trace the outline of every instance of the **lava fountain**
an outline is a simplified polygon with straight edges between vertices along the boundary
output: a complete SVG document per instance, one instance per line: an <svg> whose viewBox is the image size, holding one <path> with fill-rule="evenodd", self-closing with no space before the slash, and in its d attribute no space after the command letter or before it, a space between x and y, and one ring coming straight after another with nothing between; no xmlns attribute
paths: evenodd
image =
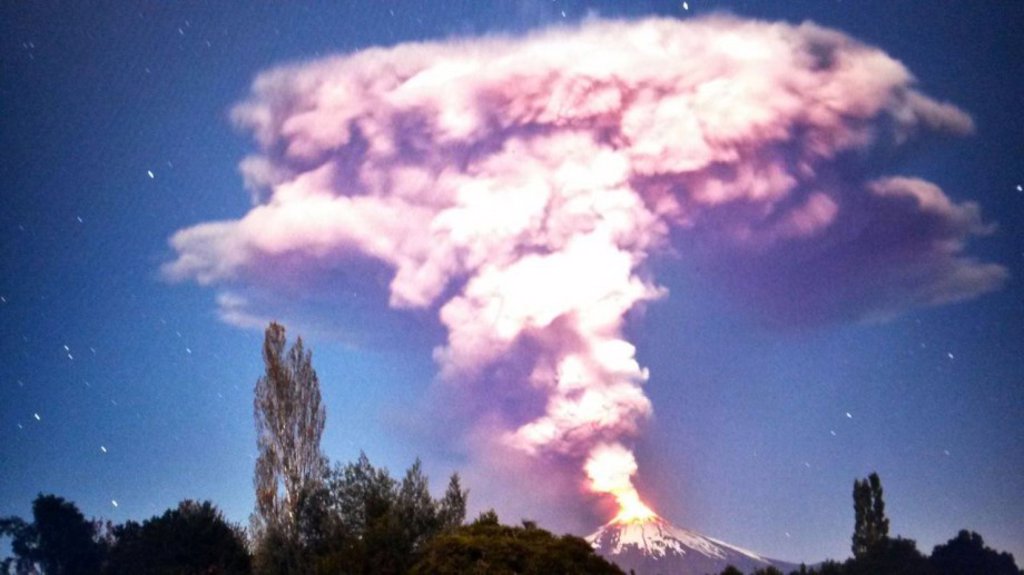
<svg viewBox="0 0 1024 575"><path fill-rule="evenodd" d="M602 444L594 448L584 468L589 480L589 486L592 491L613 496L618 506L619 511L612 520L612 523L624 523L649 521L659 516L642 501L638 492L633 483L632 478L639 469L632 452L620 444L615 444Z"/></svg>

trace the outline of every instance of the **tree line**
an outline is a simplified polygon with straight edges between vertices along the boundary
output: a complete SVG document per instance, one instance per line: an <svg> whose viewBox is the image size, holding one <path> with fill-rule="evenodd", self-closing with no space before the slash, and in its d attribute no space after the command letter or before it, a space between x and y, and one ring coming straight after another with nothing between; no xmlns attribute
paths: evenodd
<svg viewBox="0 0 1024 575"><path fill-rule="evenodd" d="M886 516L881 480L877 473L871 473L868 478L855 480L853 488L854 514L854 531L852 537L852 557L844 562L826 561L815 567L802 566L789 575L1024 575L1011 554L994 550L986 546L982 537L975 532L963 530L946 543L935 546L929 557L919 551L914 540L889 536L889 520ZM754 575L785 575L772 566L755 571ZM742 575L741 571L730 565L719 575Z"/></svg>
<svg viewBox="0 0 1024 575"><path fill-rule="evenodd" d="M392 478L386 469L373 466L364 453L356 462L331 468L319 445L327 416L322 406L318 379L301 337L286 351L285 327L272 322L265 332L263 351L265 373L256 383L254 407L259 455L255 467L256 509L250 521L253 572L262 575L316 574L501 573L574 573L587 574L622 573L618 569L596 555L584 540L571 536L557 537L529 522L520 527L502 526L493 512L485 513L465 527L468 492L462 488L458 474L452 474L442 498L433 499L419 459L399 479Z"/></svg>
<svg viewBox="0 0 1024 575"><path fill-rule="evenodd" d="M398 479L363 454L354 462L332 464L319 447L327 419L311 354L299 337L289 349L283 325L271 323L265 331L263 350L264 372L254 387L254 413L258 452L253 481L256 502L248 530L228 522L213 503L188 500L143 522L128 521L120 525L86 519L73 503L55 495L39 495L32 503L32 522L16 517L0 518L0 538L9 538L12 556L0 561L0 574L33 575L510 575L624 575L619 568L597 555L585 540L571 535L554 535L530 521L504 526L492 510L466 524L468 494L456 473L450 477L442 497L433 498L419 459ZM890 538L880 479L874 474L854 483L853 557L843 563L829 561L813 567L803 566L791 575L1023 575L1010 555L987 548L979 534L965 531L924 557L911 539ZM783 575L768 567L755 575ZM741 572L730 566L720 575L736 575Z"/></svg>
<svg viewBox="0 0 1024 575"><path fill-rule="evenodd" d="M622 575L622 571L597 555L585 540L571 535L557 536L526 520L519 526L502 525L493 511L484 512L472 522L464 524L465 494L454 477L441 500L422 497L426 479L415 463L400 482L362 456L357 462L335 468L331 485L315 495L301 498L294 539L283 531L267 530L258 537L227 521L212 503L188 501L140 523L129 521L120 525L87 520L73 503L53 495L40 495L33 501L31 523L16 517L0 519L0 534L10 537L13 556L0 562L0 573L23 575L256 575L273 574L545 575L554 574L593 575Z"/></svg>
<svg viewBox="0 0 1024 575"><path fill-rule="evenodd" d="M332 465L319 446L327 419L311 354L299 338L288 348L284 326L272 322L266 330L262 349L265 370L254 388L254 413L258 452L253 481L256 503L247 529L231 524L211 502L183 501L175 508L139 523L130 520L121 525L87 520L73 503L57 496L40 494L32 503L32 522L15 517L0 518L0 538L9 537L13 556L0 561L0 573L23 575L405 575L448 574L545 575L555 573L586 575L622 575L622 571L597 555L583 539L569 535L557 536L526 520L519 526L502 525L492 510L466 524L468 493L457 474L452 475L442 496L433 499L419 459L399 478L372 463L364 453L354 462Z"/></svg>

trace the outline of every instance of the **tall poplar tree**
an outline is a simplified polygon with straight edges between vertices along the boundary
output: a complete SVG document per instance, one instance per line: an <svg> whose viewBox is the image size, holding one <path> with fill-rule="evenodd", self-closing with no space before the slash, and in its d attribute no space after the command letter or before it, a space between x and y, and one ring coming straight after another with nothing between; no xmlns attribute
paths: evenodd
<svg viewBox="0 0 1024 575"><path fill-rule="evenodd" d="M885 515L885 508L881 483L877 473L873 473L865 480L855 480L853 493L855 516L855 525L852 546L854 557L859 558L864 556L870 551L888 538L889 522Z"/></svg>
<svg viewBox="0 0 1024 575"><path fill-rule="evenodd" d="M286 354L285 327L275 322L266 327L263 349L265 374L258 379L255 387L254 414L259 452L255 468L256 511L253 522L258 536L270 528L289 539L293 535L300 498L303 491L323 480L326 462L319 447L326 417L321 400L318 378L311 362L311 352L305 350L300 336Z"/></svg>

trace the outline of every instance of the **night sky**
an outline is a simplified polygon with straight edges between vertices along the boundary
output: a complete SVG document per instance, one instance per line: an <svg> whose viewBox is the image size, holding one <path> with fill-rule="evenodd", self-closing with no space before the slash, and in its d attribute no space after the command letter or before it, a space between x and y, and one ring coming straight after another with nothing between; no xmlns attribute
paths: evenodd
<svg viewBox="0 0 1024 575"><path fill-rule="evenodd" d="M522 476L519 492L489 481L486 467L456 424L472 421L475 404L439 380L432 350L446 341L435 309L388 310L386 293L338 299L331 286L284 282L254 310L242 310L216 286L170 279L166 267L180 255L168 242L176 232L205 222L242 218L253 206L237 166L257 145L230 118L231 108L248 97L254 77L274 66L402 43L499 34L515 36L552 26L571 27L595 18L634 19L657 15L686 21L718 10L744 18L821 24L879 48L908 67L928 97L953 104L974 118L972 135L931 138L887 163L887 173L925 178L956 202L976 202L991 230L968 239L966 257L1005 268L1009 278L990 292L945 305L915 306L868 321L835 313L800 325L766 319L755 299L734 298L704 263L666 252L646 263L668 295L647 304L624 328L650 378L643 387L655 411L635 438L639 493L670 521L769 556L804 562L847 557L852 526L852 481L875 470L881 475L893 533L916 539L924 553L966 528L980 532L989 545L1024 559L1024 268L1024 123L1019 106L1024 89L1024 2L1014 1L940 3L920 1L628 2L532 1L494 4L466 0L449 2L383 2L149 5L133 9L88 3L17 2L0 7L0 352L0 515L27 515L36 493L56 493L77 503L86 515L119 521L148 518L186 498L213 500L234 521L245 524L254 504L251 480L256 451L251 394L261 370L262 317L279 318L312 349L328 413L323 449L333 461L351 461L363 449L373 461L399 473L419 455L438 488L453 470L465 474L473 512L493 506L507 522L531 516L550 529L589 533L609 516L529 505L532 477ZM355 266L340 277L380 273L376 268Z"/></svg>

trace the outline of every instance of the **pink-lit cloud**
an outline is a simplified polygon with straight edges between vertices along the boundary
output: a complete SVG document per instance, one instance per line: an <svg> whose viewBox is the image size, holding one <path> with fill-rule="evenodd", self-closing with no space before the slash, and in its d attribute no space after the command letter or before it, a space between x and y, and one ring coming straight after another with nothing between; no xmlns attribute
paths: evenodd
<svg viewBox="0 0 1024 575"><path fill-rule="evenodd" d="M402 45L276 68L257 77L250 98L233 110L233 117L259 144L259 153L243 161L241 171L256 204L238 220L203 223L177 232L171 240L177 258L164 267L168 277L213 285L277 287L270 263L288 262L291 289L325 268L371 261L390 269L387 299L391 308L435 310L448 338L434 353L443 380L473 380L500 363L529 361L517 383L543 398L543 407L507 423L502 442L526 454L584 463L622 461L634 467L610 475L628 481L636 465L627 446L653 410L641 387L648 376L622 332L628 312L668 294L651 276L649 256L671 250L700 263L732 292L779 322L802 323L889 316L905 309L966 299L997 288L1005 280L1005 269L964 255L967 240L990 231L974 203L956 203L932 183L880 172L888 152L935 133L968 134L974 127L965 112L920 93L906 68L881 51L814 24L790 25L717 17L691 21L592 22L516 38L497 37ZM224 298L224 316L237 323L251 317L236 298Z"/></svg>

